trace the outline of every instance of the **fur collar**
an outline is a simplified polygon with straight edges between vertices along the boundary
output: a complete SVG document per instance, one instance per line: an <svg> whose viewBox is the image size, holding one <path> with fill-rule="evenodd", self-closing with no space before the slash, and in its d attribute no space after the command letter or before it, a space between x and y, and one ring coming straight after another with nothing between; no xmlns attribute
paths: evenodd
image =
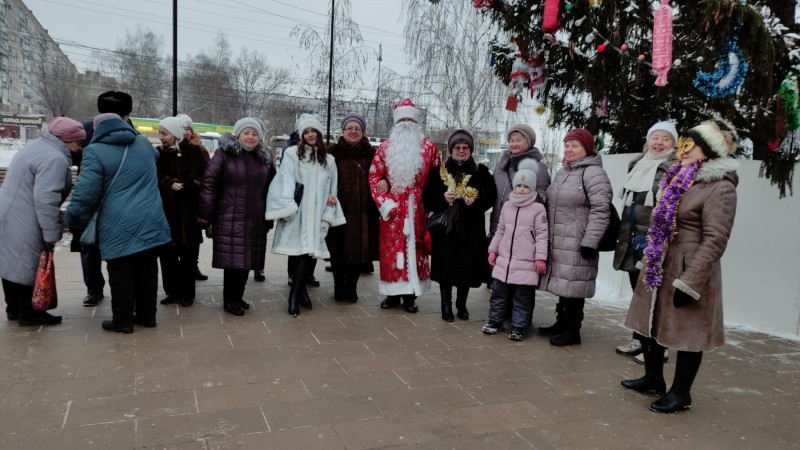
<svg viewBox="0 0 800 450"><path fill-rule="evenodd" d="M219 138L220 144L219 150L221 150L227 154L238 157L241 153L247 151L241 143L231 134L225 134ZM260 161L271 165L273 164L273 160L271 152L268 148L261 143L259 143L257 147L251 152L255 153Z"/></svg>
<svg viewBox="0 0 800 450"><path fill-rule="evenodd" d="M720 180L727 177L732 173L735 174L740 166L740 162L738 160L731 158L715 158L705 162L695 177L695 182L711 182Z"/></svg>

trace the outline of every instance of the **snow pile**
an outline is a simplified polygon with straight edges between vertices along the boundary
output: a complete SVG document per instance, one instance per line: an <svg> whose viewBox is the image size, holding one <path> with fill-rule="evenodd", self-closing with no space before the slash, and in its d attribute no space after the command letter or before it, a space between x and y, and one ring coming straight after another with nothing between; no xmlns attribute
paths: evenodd
<svg viewBox="0 0 800 450"><path fill-rule="evenodd" d="M18 139L4 138L0 138L0 167L8 167L11 161L16 154L18 150L24 147L25 143Z"/></svg>

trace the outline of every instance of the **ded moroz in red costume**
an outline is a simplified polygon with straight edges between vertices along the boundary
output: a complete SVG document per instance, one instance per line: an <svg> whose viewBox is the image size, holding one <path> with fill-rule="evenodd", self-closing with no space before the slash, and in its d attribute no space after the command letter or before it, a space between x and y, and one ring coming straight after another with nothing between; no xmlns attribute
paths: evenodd
<svg viewBox="0 0 800 450"><path fill-rule="evenodd" d="M440 159L439 153L431 140L423 135L419 122L419 111L408 98L394 107L394 127L388 140L384 141L377 150L370 169L369 180L372 194L381 215L380 230L380 293L388 296L407 295L420 295L430 289L429 249L425 245L427 213L422 204L422 190L431 171L438 166ZM389 191L384 194L378 193L378 183L385 179L389 184Z"/></svg>

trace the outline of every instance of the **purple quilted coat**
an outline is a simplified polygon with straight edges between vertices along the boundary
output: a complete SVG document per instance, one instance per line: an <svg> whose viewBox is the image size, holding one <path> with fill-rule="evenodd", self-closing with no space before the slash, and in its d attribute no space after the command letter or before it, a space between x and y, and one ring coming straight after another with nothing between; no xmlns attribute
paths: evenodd
<svg viewBox="0 0 800 450"><path fill-rule="evenodd" d="M271 153L268 148L260 145L251 151L246 150L232 135L224 135L220 140L220 146L211 159L205 171L201 190L198 217L211 222L213 239L213 253L212 264L213 268L230 269L260 270L264 268L268 227L264 216L266 208L266 197L269 185L275 174L275 169Z"/></svg>

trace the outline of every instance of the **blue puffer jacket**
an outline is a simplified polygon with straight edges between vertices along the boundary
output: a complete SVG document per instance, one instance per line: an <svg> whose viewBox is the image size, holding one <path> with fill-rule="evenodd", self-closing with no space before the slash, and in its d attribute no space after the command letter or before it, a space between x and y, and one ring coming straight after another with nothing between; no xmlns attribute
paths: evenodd
<svg viewBox="0 0 800 450"><path fill-rule="evenodd" d="M84 229L105 192L105 198L98 219L98 241L102 260L111 260L130 255L171 242L170 228L164 214L157 179L156 164L158 153L145 136L138 135L126 122L119 119L102 121L95 130L91 143L84 149L80 174L64 220L70 228ZM109 192L108 187L120 165L126 145L128 153L121 171Z"/></svg>

